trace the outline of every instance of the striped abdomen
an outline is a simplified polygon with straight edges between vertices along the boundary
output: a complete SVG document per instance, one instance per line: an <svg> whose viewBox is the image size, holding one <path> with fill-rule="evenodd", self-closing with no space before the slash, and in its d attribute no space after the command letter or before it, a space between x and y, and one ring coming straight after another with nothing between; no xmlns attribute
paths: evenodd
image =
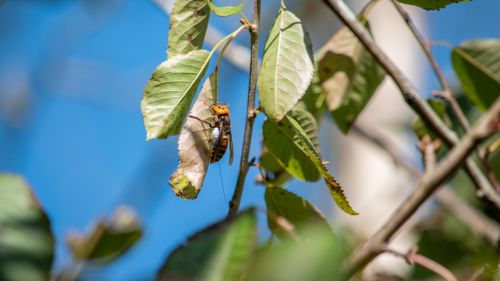
<svg viewBox="0 0 500 281"><path fill-rule="evenodd" d="M213 163L218 161L222 158L226 151L229 143L229 136L225 130L220 130L219 133L220 135L216 138L214 138L214 142L213 144L210 162Z"/></svg>

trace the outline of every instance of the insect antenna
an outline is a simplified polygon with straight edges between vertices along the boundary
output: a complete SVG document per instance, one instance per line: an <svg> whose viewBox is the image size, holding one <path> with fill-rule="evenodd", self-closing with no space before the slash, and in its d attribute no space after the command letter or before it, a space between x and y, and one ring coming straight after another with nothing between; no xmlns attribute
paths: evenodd
<svg viewBox="0 0 500 281"><path fill-rule="evenodd" d="M220 163L218 163L219 172L221 183L222 190L224 199L224 203L227 207L226 201L227 202L226 194L225 193L225 189L224 187L222 175Z"/></svg>

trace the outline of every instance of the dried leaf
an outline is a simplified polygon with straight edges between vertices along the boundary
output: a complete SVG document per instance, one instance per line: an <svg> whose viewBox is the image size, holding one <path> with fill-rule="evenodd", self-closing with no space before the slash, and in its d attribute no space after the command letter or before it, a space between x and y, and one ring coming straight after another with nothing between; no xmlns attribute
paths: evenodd
<svg viewBox="0 0 500 281"><path fill-rule="evenodd" d="M205 82L197 100L194 104L188 118L182 128L178 143L179 149L179 167L172 175L169 182L173 189L176 195L184 199L195 199L201 189L210 161L211 146L210 141L211 132L209 125L200 120L203 120L209 123L213 123L213 116L210 111L210 107L213 103L213 92L215 89L215 80L212 74Z"/></svg>

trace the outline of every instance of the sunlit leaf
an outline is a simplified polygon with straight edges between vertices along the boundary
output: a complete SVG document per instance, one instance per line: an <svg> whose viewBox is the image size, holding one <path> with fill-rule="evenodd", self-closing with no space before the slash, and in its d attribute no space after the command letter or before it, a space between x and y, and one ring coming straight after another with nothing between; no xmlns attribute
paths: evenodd
<svg viewBox="0 0 500 281"><path fill-rule="evenodd" d="M73 234L68 237L68 244L73 256L76 260L93 261L101 263L111 262L124 254L141 238L143 231L134 213L128 209L124 207L118 209L112 218L108 220L101 220L87 233L83 235L79 234Z"/></svg>
<svg viewBox="0 0 500 281"><path fill-rule="evenodd" d="M452 50L452 60L455 72L461 83L466 95L479 109L483 111L487 110L500 95L500 40L479 40L475 41L470 41L466 42L459 47Z"/></svg>
<svg viewBox="0 0 500 281"><path fill-rule="evenodd" d="M301 141L289 120L294 118L286 116L280 124L274 122L270 120L266 120L263 126L264 144L275 157L276 161L289 173L293 176L301 180L310 181L316 181L320 178L320 174L314 164L305 152ZM314 134L306 137L311 144L312 147L317 146L317 129L314 118L308 112L300 110L300 111L295 110L295 116L302 115L301 121L305 122L304 126L307 126L307 131L311 132ZM310 140L315 138L315 144Z"/></svg>
<svg viewBox="0 0 500 281"><path fill-rule="evenodd" d="M38 281L49 280L52 263L54 256L54 238L51 232L50 223L46 215L40 206L26 182L20 177L7 174L0 174L0 280L5 281L14 281L23 280Z"/></svg>
<svg viewBox="0 0 500 281"><path fill-rule="evenodd" d="M241 280L246 271L247 267L252 260L254 250L255 250L257 237L256 220L253 209L241 213L234 219L230 221L223 221L211 226L189 238L187 242L178 248L168 257L157 276L157 280L162 281L176 280L189 281L230 281Z"/></svg>
<svg viewBox="0 0 500 281"><path fill-rule="evenodd" d="M265 45L263 59L258 79L258 85L260 104L264 113L272 120L279 121L288 113L304 94L312 78L313 72L313 66L312 47L309 36L305 30L300 20L291 12L283 6L280 9Z"/></svg>
<svg viewBox="0 0 500 281"><path fill-rule="evenodd" d="M351 215L355 215L358 213L352 209L340 185L335 179L327 170L314 143L308 135L307 130L303 128L301 123L299 123L300 119L291 116L296 115L304 114L304 111L301 112L294 109L294 114L286 116L279 125L269 120L265 121L263 127L264 143L269 150L275 157L278 163L288 172L295 177L304 180L318 180L318 174L322 176L326 183L333 198L340 209ZM313 117L309 115L308 123L302 122L304 124L315 124Z"/></svg>
<svg viewBox="0 0 500 281"><path fill-rule="evenodd" d="M206 0L210 7L210 8L216 15L224 17L231 16L241 12L243 8L246 3L246 0L243 1L240 5L236 6L227 6L221 7L217 6L212 3L213 0Z"/></svg>
<svg viewBox="0 0 500 281"><path fill-rule="evenodd" d="M420 7L427 10L438 10L446 6L454 3L465 2L469 2L469 0L396 0L404 4L408 4Z"/></svg>
<svg viewBox="0 0 500 281"><path fill-rule="evenodd" d="M307 280L316 281L344 281L348 279L342 271L342 264L347 259L347 255L350 251L348 243L337 235L333 236L331 232L323 227L315 228L314 226L304 230L304 236L309 239L303 239L297 242L290 239L284 241L271 247L262 249L259 253L255 260L256 261L246 280L251 281L303 281Z"/></svg>
<svg viewBox="0 0 500 281"><path fill-rule="evenodd" d="M318 63L318 67L319 77L322 88L326 94L326 103L328 108L341 131L347 133L354 122L367 104L378 87L385 77L385 74L382 69L374 59L366 50L354 34L345 26L337 32L321 50L322 55Z"/></svg>
<svg viewBox="0 0 500 281"><path fill-rule="evenodd" d="M203 50L196 50L184 55L179 55L160 64L157 68L146 86L141 104L148 140L155 138L166 138L169 136L179 134L182 125L199 85L200 81L204 75L208 65L210 57L210 53Z"/></svg>
<svg viewBox="0 0 500 281"><path fill-rule="evenodd" d="M270 187L266 189L265 197L268 215L268 224L271 231L280 238L287 237L287 234L284 234L281 227L277 226L275 218L278 217L283 217L293 225L295 231L301 235L304 229L313 224L317 227L322 227L327 230L331 230L330 226L320 211L308 201L293 193L279 187Z"/></svg>
<svg viewBox="0 0 500 281"><path fill-rule="evenodd" d="M195 199L201 189L210 161L210 154L211 150L210 139L211 133L208 125L199 120L205 121L211 124L213 123L213 116L210 111L210 107L213 103L213 92L215 89L215 79L212 74L205 82L201 91L190 112L189 116L193 116L199 118L188 117L181 130L178 147L179 149L179 167L172 175L169 182L173 189L176 195L184 199Z"/></svg>
<svg viewBox="0 0 500 281"><path fill-rule="evenodd" d="M175 0L171 15L170 16L170 28L168 42L168 58L170 59L175 56L189 53L191 51L201 49L202 47L209 20L210 10L206 0Z"/></svg>

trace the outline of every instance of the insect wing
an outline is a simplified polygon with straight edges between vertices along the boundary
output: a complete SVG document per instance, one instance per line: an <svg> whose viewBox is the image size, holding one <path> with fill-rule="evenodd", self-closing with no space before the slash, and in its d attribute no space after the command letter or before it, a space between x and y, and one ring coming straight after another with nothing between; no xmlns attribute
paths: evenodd
<svg viewBox="0 0 500 281"><path fill-rule="evenodd" d="M230 133L228 134L229 140L230 153L229 158L229 164L232 165L233 159L233 153L234 155L233 147L232 134Z"/></svg>

